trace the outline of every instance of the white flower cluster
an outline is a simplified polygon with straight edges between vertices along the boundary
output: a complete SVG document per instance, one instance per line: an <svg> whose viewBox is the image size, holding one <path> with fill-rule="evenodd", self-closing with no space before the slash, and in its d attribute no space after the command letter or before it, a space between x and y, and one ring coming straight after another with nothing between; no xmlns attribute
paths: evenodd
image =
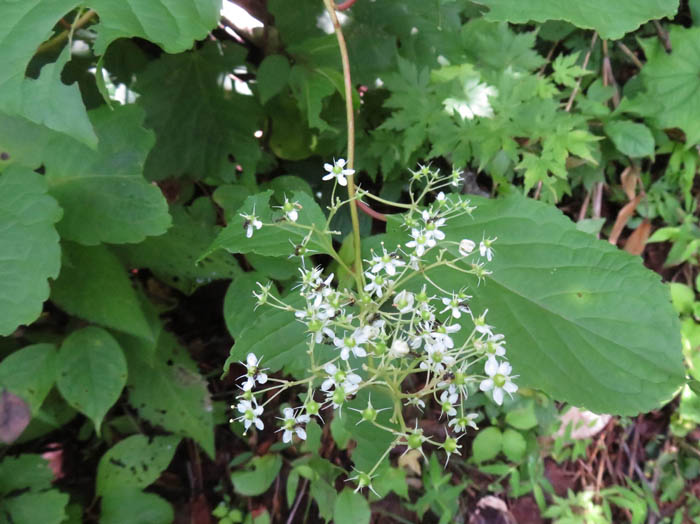
<svg viewBox="0 0 700 524"><path fill-rule="evenodd" d="M403 246L387 249L384 245L366 261L362 287L358 290L338 289L333 286L334 274L325 274L321 267L300 268L300 282L296 289L304 301L304 308L294 308L270 294L268 285L255 295L259 305L266 304L285 311L292 311L309 333L308 353L309 363L308 377L291 382L269 378L260 367L260 358L248 354L245 365L247 372L242 377L242 396L236 407L246 431L253 425L262 430L263 404L258 404L256 396L298 385L307 387L306 402L297 408L285 407L281 419L284 442L291 442L294 436L306 439L305 424L324 409L331 408L341 416L344 404L363 388L383 388L394 401L392 420L396 425L394 430L377 422L378 410L370 402L360 412L360 422L371 423L394 434L394 444L421 451L424 442L439 446L450 455L459 452L458 440L469 427L478 429L475 420L478 415L465 410L465 401L470 393L479 390L489 393L497 404L502 404L505 393L512 394L517 390L510 365L506 360L505 338L486 322L487 310L477 315L472 311L468 289L446 290L430 276L433 269L443 266L481 279L489 274L483 265L494 257L494 239L484 237L479 244L469 238L450 239L446 228L451 219L470 213L473 209L467 200L448 196L435 190L452 184L456 176L441 177L431 169L422 168L412 179L426 181L422 196L438 193L431 205L419 211L417 206L404 217L404 226L410 238ZM431 403L445 420L445 441L436 443L417 427L411 428L404 422L404 407L412 406L425 411ZM340 184L345 164L338 160L329 170ZM368 486L373 470L366 473L358 472L358 487ZM328 355L333 355L318 363L319 354ZM257 385L266 386L261 391L253 391ZM419 380L405 381L412 374Z"/></svg>

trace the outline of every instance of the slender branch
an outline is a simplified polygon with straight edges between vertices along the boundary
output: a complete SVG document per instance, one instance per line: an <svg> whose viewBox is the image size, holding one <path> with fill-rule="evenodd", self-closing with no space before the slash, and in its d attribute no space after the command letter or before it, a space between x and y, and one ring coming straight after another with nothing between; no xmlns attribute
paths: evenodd
<svg viewBox="0 0 700 524"><path fill-rule="evenodd" d="M641 70L643 67L643 63L639 59L625 44L620 41L617 41L616 44L631 61Z"/></svg>
<svg viewBox="0 0 700 524"><path fill-rule="evenodd" d="M387 222L387 219L385 215L372 209L366 204L359 200L355 200L356 204L358 208L366 214L378 220L383 222Z"/></svg>
<svg viewBox="0 0 700 524"><path fill-rule="evenodd" d="M75 21L72 25L70 29L65 30L49 40L40 45L37 49L36 54L46 52L62 44L68 39L72 32L82 27L92 20L92 19L97 13L93 10L89 10Z"/></svg>
<svg viewBox="0 0 700 524"><path fill-rule="evenodd" d="M346 107L347 129L348 169L354 169L355 146L354 130L355 129L352 85L348 52L346 43L335 11L336 7L333 0L323 0L333 24L338 43L342 61L344 81ZM352 175L347 177L347 185L349 200L351 201L350 210L353 233L355 257L355 278L359 292L364 286L364 275L362 269L362 260L361 243L354 177Z"/></svg>
<svg viewBox="0 0 700 524"><path fill-rule="evenodd" d="M334 6L336 10L340 11L349 9L356 1L357 0L347 0L339 4L338 4Z"/></svg>
<svg viewBox="0 0 700 524"><path fill-rule="evenodd" d="M664 30L664 29L661 25L658 20L654 20L653 23L656 29L659 38L662 42L666 53L671 53L672 47L668 32Z"/></svg>
<svg viewBox="0 0 700 524"><path fill-rule="evenodd" d="M565 110L566 112L570 112L574 100L580 89L581 83L583 77L580 76L574 88L566 105ZM594 46L597 41L598 35L596 31L592 38L590 46L588 51L584 59L582 66L584 70L587 66L591 56Z"/></svg>

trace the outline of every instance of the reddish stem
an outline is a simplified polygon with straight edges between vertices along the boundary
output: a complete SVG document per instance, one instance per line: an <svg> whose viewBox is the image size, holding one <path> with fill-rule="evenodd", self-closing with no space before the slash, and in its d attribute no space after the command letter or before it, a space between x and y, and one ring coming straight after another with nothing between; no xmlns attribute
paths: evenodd
<svg viewBox="0 0 700 524"><path fill-rule="evenodd" d="M339 11L341 11L349 9L356 1L357 0L347 0L339 4L335 5L335 9Z"/></svg>
<svg viewBox="0 0 700 524"><path fill-rule="evenodd" d="M372 209L366 204L358 200L354 200L359 210L363 211L366 214L374 218L383 222L387 222L387 219L385 215L376 211Z"/></svg>

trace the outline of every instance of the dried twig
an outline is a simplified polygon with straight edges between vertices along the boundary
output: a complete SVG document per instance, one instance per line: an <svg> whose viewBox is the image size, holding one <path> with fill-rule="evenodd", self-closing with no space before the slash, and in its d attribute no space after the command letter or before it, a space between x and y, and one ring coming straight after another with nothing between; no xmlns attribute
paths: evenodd
<svg viewBox="0 0 700 524"><path fill-rule="evenodd" d="M653 23L656 29L658 36L662 43L667 53L671 53L672 47L670 40L669 34L661 25L658 20L654 20Z"/></svg>
<svg viewBox="0 0 700 524"><path fill-rule="evenodd" d="M583 77L579 77L577 82L565 107L565 112L570 112L574 100L580 89L582 78ZM582 66L584 70L586 68L590 59L592 52L597 41L598 35L596 31L591 39L591 43L588 51L584 58Z"/></svg>
<svg viewBox="0 0 700 524"><path fill-rule="evenodd" d="M623 52L639 69L643 69L643 63L639 59L625 44L620 41L617 41L616 44Z"/></svg>
<svg viewBox="0 0 700 524"><path fill-rule="evenodd" d="M289 514L286 524L291 524L293 521L297 510L304 496L307 487L309 482L308 479L304 479L304 481L298 494L294 504Z"/></svg>

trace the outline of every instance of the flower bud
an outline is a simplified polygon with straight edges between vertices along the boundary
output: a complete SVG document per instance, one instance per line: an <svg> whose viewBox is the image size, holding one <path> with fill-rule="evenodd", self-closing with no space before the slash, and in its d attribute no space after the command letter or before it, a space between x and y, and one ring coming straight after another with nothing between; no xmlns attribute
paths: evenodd
<svg viewBox="0 0 700 524"><path fill-rule="evenodd" d="M389 351L389 355L394 358L400 358L405 356L409 353L410 349L406 341L401 339L395 339L393 342Z"/></svg>
<svg viewBox="0 0 700 524"><path fill-rule="evenodd" d="M376 419L378 411L370 404L361 412L363 422L364 421L372 422Z"/></svg>
<svg viewBox="0 0 700 524"><path fill-rule="evenodd" d="M458 445L457 440L451 437L447 437L441 447L448 453L451 454L456 452L458 448Z"/></svg>
<svg viewBox="0 0 700 524"><path fill-rule="evenodd" d="M465 238L460 241L459 246L459 253L463 256L467 256L474 250L476 245L475 242Z"/></svg>
<svg viewBox="0 0 700 524"><path fill-rule="evenodd" d="M305 410L308 415L318 415L319 413L320 408L320 404L317 402L313 400L308 400L305 404Z"/></svg>
<svg viewBox="0 0 700 524"><path fill-rule="evenodd" d="M388 348L386 343L382 341L379 341L374 343L374 353L376 356L380 356L387 352Z"/></svg>
<svg viewBox="0 0 700 524"><path fill-rule="evenodd" d="M422 430L417 429L407 437L407 444L410 449L417 449L421 447L424 439L422 432Z"/></svg>

